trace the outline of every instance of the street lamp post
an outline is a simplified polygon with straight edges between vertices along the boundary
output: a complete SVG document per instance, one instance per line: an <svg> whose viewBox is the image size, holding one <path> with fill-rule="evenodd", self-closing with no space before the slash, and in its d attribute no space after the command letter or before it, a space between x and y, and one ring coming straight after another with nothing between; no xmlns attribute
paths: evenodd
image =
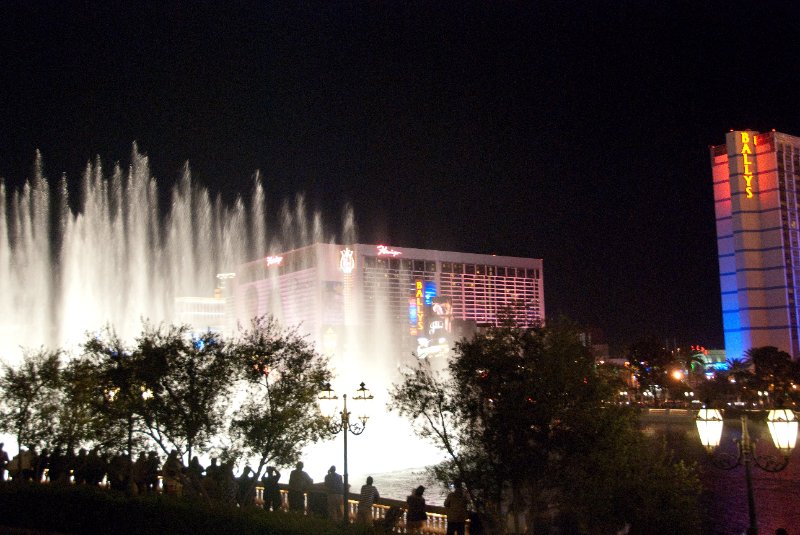
<svg viewBox="0 0 800 535"><path fill-rule="evenodd" d="M348 434L361 435L364 431L369 417L365 412L358 416L356 421L351 422L351 413L347 407L347 394L342 394L342 409L339 413L339 420L336 419L336 403L338 398L331 388L330 383L325 383L320 393L319 398L321 405L328 405L328 410L323 412L331 418L329 429L332 434L343 433L344 455L343 481L344 487L344 524L349 522L349 509L348 505L349 491L348 458ZM352 398L353 402L357 400L362 408L365 401L372 400L373 396L365 386L365 382L361 382L360 387Z"/></svg>
<svg viewBox="0 0 800 535"><path fill-rule="evenodd" d="M756 442L750 439L747 413L741 415L741 439L736 440L738 453L734 455L715 451L719 445L723 426L722 415L718 409L711 409L704 406L697 414L696 423L702 444L706 449L711 463L717 468L729 470L741 465L745 467L745 476L748 502L749 524L748 533L757 534L758 530L751 474L751 463L768 472L779 472L788 465L790 455L795 445L798 431L798 423L792 410L783 408L769 410L767 422L773 441L781 456L769 455L761 455L756 452Z"/></svg>

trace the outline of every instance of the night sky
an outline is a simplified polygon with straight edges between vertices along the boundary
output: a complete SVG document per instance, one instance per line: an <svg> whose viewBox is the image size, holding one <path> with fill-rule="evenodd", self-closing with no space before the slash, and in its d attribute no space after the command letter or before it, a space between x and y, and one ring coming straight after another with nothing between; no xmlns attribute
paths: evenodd
<svg viewBox="0 0 800 535"><path fill-rule="evenodd" d="M343 205L351 202L356 214L359 242L544 258L547 316L566 315L586 326L601 329L617 350L644 333L684 343L723 346L713 205L708 146L722 143L728 129L773 129L800 136L800 8L796 2L430 2L217 2L5 2L0 3L0 175L12 189L30 176L36 148L42 150L47 176L77 182L87 161L98 154L107 165L128 162L133 140L148 156L161 184L172 184L188 159L195 179L230 199L250 191L254 171L262 171L272 207L300 192L337 228Z"/></svg>

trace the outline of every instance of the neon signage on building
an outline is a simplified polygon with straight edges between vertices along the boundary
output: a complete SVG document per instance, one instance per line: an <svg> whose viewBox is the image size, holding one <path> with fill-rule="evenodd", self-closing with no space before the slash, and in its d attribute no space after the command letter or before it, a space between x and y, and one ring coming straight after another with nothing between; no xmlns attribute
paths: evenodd
<svg viewBox="0 0 800 535"><path fill-rule="evenodd" d="M350 274L354 270L355 264L354 252L348 248L340 251L341 257L339 266L341 271L345 274Z"/></svg>
<svg viewBox="0 0 800 535"><path fill-rule="evenodd" d="M283 257L281 256L269 256L265 258L266 262L266 265L269 266L279 265L282 263Z"/></svg>
<svg viewBox="0 0 800 535"><path fill-rule="evenodd" d="M410 298L408 302L408 316L410 328L410 334L415 337L418 333L417 328L418 317L418 313L417 306L415 298Z"/></svg>
<svg viewBox="0 0 800 535"><path fill-rule="evenodd" d="M424 297L423 284L422 280L415 280L415 296L417 312L417 328L418 332L424 332L424 318L425 314L424 309Z"/></svg>
<svg viewBox="0 0 800 535"><path fill-rule="evenodd" d="M753 167L754 163L751 159L753 153L750 147L751 137L748 132L741 132L740 137L742 145L741 152L743 159L743 175L746 183L745 190L747 198L753 198L754 195L752 186L753 172ZM755 146L755 137L751 138Z"/></svg>
<svg viewBox="0 0 800 535"><path fill-rule="evenodd" d="M382 245L377 245L377 250L378 250L377 254L380 256L390 256L395 257L402 254L402 252L396 250L390 249L386 246Z"/></svg>

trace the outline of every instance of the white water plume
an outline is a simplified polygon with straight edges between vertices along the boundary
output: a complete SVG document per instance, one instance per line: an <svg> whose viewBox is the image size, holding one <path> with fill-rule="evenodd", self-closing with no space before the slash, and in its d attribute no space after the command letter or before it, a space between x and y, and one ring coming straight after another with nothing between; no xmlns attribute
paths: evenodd
<svg viewBox="0 0 800 535"><path fill-rule="evenodd" d="M125 171L117 164L108 174L99 159L86 165L79 196L71 198L64 177L53 188L44 175L41 155L37 152L32 177L18 190L9 192L0 181L0 310L5 311L0 323L0 356L13 360L22 347L72 347L90 332L110 323L123 338L132 339L141 329L143 319L173 321L176 296L213 296L217 273L232 272L240 265L269 253L310 244L323 238L322 218L319 213L310 214L302 195L297 196L293 204L283 203L280 233L270 238L267 231L267 201L260 175L256 173L249 205L239 196L231 206L192 179L188 164L171 192L169 206L159 208L160 189L150 171L148 159L134 144L129 167Z"/></svg>

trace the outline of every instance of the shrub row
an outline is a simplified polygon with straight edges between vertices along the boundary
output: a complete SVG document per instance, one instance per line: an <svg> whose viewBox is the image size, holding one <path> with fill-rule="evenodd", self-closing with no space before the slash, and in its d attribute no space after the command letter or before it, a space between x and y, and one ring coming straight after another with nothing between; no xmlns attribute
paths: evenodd
<svg viewBox="0 0 800 535"><path fill-rule="evenodd" d="M5 511L0 521L1 526L58 532L73 535L89 535L113 533L120 535L145 535L152 534L199 535L203 534L226 535L299 535L303 534L336 535L356 535L367 531L362 527L352 525L349 529L322 519L282 513L267 512L259 508L240 508L160 495L133 497L92 487L61 487L46 485L5 483L0 486L0 510Z"/></svg>

